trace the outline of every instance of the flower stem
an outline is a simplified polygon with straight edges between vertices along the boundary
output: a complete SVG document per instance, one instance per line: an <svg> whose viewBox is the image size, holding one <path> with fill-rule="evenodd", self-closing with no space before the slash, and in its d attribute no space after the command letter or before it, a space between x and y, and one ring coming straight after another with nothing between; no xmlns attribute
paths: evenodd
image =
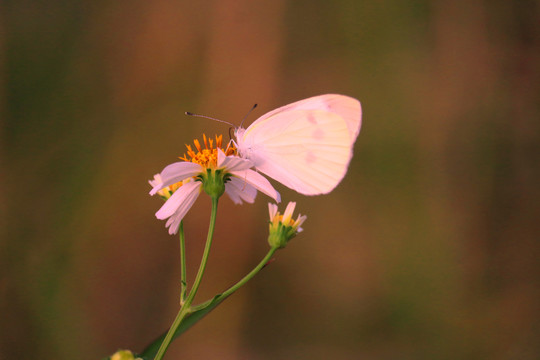
<svg viewBox="0 0 540 360"><path fill-rule="evenodd" d="M180 325L185 316L192 312L191 304L197 292L205 270L211 246L216 220L218 200L218 197L212 197L212 205L210 221L206 244L201 261L198 272L194 281L194 283L185 301L181 307L175 319L163 341L154 359L155 360L161 360L170 344L177 329Z"/></svg>
<svg viewBox="0 0 540 360"><path fill-rule="evenodd" d="M267 265L274 253L280 248L272 247L269 251L256 267L249 273L243 278L235 284L216 297L198 305L192 307L192 312L197 311L205 308L211 303L216 301L220 302L222 301L236 291L250 280L261 270Z"/></svg>
<svg viewBox="0 0 540 360"><path fill-rule="evenodd" d="M227 297L236 291L242 286L246 283L252 278L266 265L273 255L278 248L272 247L266 255L261 261L254 269L238 282L222 293L221 296Z"/></svg>
<svg viewBox="0 0 540 360"><path fill-rule="evenodd" d="M216 219L218 199L217 197L212 197L212 205L210 223L205 247L199 268L198 272L195 279L192 287L186 300L186 305L190 306L197 292L205 270L212 242Z"/></svg>
<svg viewBox="0 0 540 360"><path fill-rule="evenodd" d="M186 268L185 245L185 236L183 226L183 222L181 220L179 230L179 244L180 252L181 274L181 280L180 303L181 307L185 301L185 297L187 286L187 272Z"/></svg>
<svg viewBox="0 0 540 360"><path fill-rule="evenodd" d="M173 338L174 334L176 330L180 325L182 321L188 313L190 311L189 306L184 305L180 309L174 321L166 335L159 349L154 358L154 360L161 360L168 348Z"/></svg>

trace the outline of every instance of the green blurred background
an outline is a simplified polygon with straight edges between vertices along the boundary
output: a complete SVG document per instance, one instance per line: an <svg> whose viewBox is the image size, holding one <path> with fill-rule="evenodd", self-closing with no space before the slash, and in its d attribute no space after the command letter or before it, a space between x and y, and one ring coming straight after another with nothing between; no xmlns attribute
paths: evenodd
<svg viewBox="0 0 540 360"><path fill-rule="evenodd" d="M179 275L178 242L154 216L162 201L149 196L147 180L184 152L184 145L205 134L228 133L226 125L182 115L187 110L238 123L255 102L260 105L250 120L280 105L322 93L342 93L359 98L363 105L364 121L347 178L328 196L304 197L276 185L285 201L297 200L300 212L308 214L305 231L277 255L274 263L172 345L168 359L540 359L540 5L538 1L357 1L353 0L191 1L41 1L19 0L0 2L0 232L0 359L98 359L124 347L138 352L171 324L178 307ZM260 193L255 205L235 206L228 198L221 201L215 241L199 300L204 300L238 280L266 254L267 198ZM209 213L209 199L201 197L186 219L189 279L193 279L203 246Z"/></svg>

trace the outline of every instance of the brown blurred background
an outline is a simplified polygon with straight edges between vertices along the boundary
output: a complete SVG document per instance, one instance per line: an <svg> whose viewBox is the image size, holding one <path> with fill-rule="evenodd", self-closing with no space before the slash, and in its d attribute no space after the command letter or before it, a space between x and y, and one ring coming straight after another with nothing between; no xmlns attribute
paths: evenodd
<svg viewBox="0 0 540 360"><path fill-rule="evenodd" d="M187 110L238 123L255 102L260 105L251 120L276 107L314 95L337 92L357 97L363 103L364 121L347 178L331 195L305 198L276 184L285 201L297 200L300 212L308 214L305 231L276 256L275 262L172 345L167 359L540 359L540 5L538 1L364 1L352 0L248 1L59 1L1 1L0 6L0 234L0 359L98 359L124 347L138 352L171 324L178 308L179 276L178 242L153 215L162 202L149 196L147 180L184 152L184 144L203 134L228 133L226 125L182 115ZM199 298L200 302L238 280L266 254L267 200L261 193L254 205L234 206L228 198L221 201L215 242ZM186 219L189 280L194 276L203 246L209 213L209 200L202 196Z"/></svg>

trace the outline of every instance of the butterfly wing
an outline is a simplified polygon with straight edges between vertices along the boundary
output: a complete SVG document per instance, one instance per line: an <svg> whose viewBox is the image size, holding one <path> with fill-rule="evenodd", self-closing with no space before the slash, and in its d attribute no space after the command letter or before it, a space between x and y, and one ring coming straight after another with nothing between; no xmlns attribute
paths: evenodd
<svg viewBox="0 0 540 360"><path fill-rule="evenodd" d="M254 162L256 169L300 193L307 195L325 194L334 189L345 175L352 155L352 147L360 129L361 117L360 103L355 99L340 95L324 95L304 100L282 107L262 116L243 132L237 133L240 153Z"/></svg>
<svg viewBox="0 0 540 360"><path fill-rule="evenodd" d="M252 124L261 123L268 120L281 113L285 113L292 110L321 110L336 114L345 120L351 134L352 134L351 138L354 143L360 131L362 114L360 102L356 99L348 96L336 94L325 94L304 99L284 106L264 114Z"/></svg>

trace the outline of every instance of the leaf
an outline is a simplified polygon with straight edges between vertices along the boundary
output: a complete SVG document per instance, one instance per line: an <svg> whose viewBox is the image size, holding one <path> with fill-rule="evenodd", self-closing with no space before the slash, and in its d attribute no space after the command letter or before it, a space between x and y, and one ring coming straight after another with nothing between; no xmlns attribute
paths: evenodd
<svg viewBox="0 0 540 360"><path fill-rule="evenodd" d="M188 315L186 317L177 329L173 336L173 340L179 336L200 320L216 307L224 300L228 297L221 294L219 294L212 299L202 304L195 307L197 309ZM145 349L143 352L137 355L145 360L152 360L155 356L165 337L168 332L165 332L147 347Z"/></svg>

